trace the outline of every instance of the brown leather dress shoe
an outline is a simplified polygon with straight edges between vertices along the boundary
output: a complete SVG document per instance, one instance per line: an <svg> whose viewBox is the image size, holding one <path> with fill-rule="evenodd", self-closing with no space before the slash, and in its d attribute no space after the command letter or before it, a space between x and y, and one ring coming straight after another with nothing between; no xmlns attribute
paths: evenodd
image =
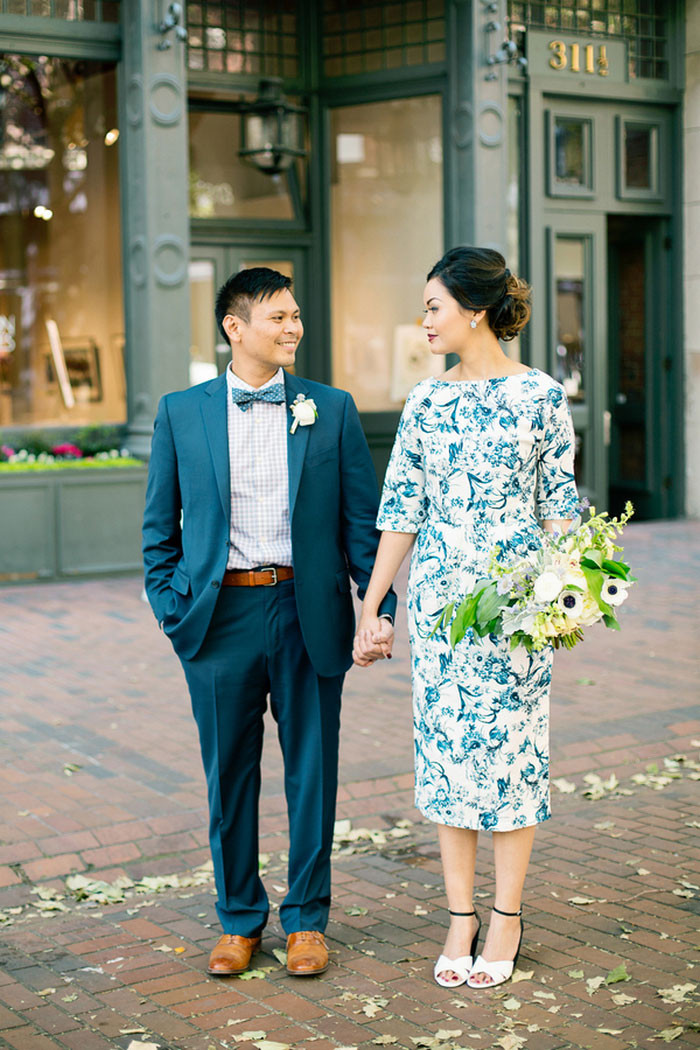
<svg viewBox="0 0 700 1050"><path fill-rule="evenodd" d="M240 974L248 969L252 955L261 943L261 936L250 938L238 935L228 935L224 934L218 941L210 956L207 973L218 976L227 976Z"/></svg>
<svg viewBox="0 0 700 1050"><path fill-rule="evenodd" d="M287 940L287 972L292 975L299 976L306 976L320 974L327 969L329 962L328 952L323 934L317 931L302 931L289 934Z"/></svg>

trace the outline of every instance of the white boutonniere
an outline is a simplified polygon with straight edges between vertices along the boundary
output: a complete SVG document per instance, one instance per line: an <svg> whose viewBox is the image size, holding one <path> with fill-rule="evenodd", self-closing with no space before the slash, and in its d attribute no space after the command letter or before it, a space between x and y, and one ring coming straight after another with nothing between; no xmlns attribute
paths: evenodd
<svg viewBox="0 0 700 1050"><path fill-rule="evenodd" d="M294 434L298 426L308 426L314 423L318 414L315 402L310 398L306 398L305 394L298 394L290 407L294 420L290 429L290 433Z"/></svg>

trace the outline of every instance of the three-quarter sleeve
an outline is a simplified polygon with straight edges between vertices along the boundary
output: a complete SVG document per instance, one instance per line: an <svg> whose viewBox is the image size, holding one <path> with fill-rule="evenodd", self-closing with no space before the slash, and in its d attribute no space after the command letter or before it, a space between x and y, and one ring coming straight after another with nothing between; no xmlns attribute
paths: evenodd
<svg viewBox="0 0 700 1050"><path fill-rule="evenodd" d="M574 518L578 512L579 500L574 474L575 435L567 398L563 389L558 383L548 393L543 410L543 432L539 448L536 499L536 512L540 520Z"/></svg>
<svg viewBox="0 0 700 1050"><path fill-rule="evenodd" d="M417 533L425 520L427 505L424 459L420 428L420 414L421 398L414 389L407 400L402 413L385 477L376 526L381 531Z"/></svg>

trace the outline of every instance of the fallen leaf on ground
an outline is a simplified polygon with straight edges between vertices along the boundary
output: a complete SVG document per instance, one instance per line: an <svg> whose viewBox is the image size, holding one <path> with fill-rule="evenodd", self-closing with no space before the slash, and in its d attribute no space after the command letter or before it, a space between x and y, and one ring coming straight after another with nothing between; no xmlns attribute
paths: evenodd
<svg viewBox="0 0 700 1050"><path fill-rule="evenodd" d="M360 997L363 1001L363 1005L362 1010L365 1015L371 1018L376 1016L388 1003L388 999L385 999L378 996L373 997Z"/></svg>
<svg viewBox="0 0 700 1050"><path fill-rule="evenodd" d="M659 1039L667 1043L669 1043L680 1037L684 1030L680 1025L672 1028L665 1029L658 1033L658 1035L649 1037L651 1039Z"/></svg>
<svg viewBox="0 0 700 1050"><path fill-rule="evenodd" d="M160 1050L160 1044L149 1042L145 1042L137 1040L131 1040L126 1050Z"/></svg>
<svg viewBox="0 0 700 1050"><path fill-rule="evenodd" d="M349 916L363 916L368 914L368 909L363 907L357 906L353 906L348 908L344 909L345 914Z"/></svg>
<svg viewBox="0 0 700 1050"><path fill-rule="evenodd" d="M542 999L556 999L556 994L549 992L540 990L536 990L532 993L534 997Z"/></svg>
<svg viewBox="0 0 700 1050"><path fill-rule="evenodd" d="M502 1048L502 1050L519 1050L526 1042L526 1038L513 1033L509 1033L497 1040L495 1045Z"/></svg>
<svg viewBox="0 0 700 1050"><path fill-rule="evenodd" d="M573 970L568 972L568 976L574 979L580 979L584 977L584 970Z"/></svg>
<svg viewBox="0 0 700 1050"><path fill-rule="evenodd" d="M629 980L630 978L626 970L626 964L623 962L609 972L605 978L605 984L608 985Z"/></svg>
<svg viewBox="0 0 700 1050"><path fill-rule="evenodd" d="M154 951L165 953L169 953L174 951L174 949L166 944L162 944L153 948Z"/></svg>
<svg viewBox="0 0 700 1050"><path fill-rule="evenodd" d="M596 899L584 897L578 897L568 898L568 903L575 905L580 906L588 905L598 903L606 903L606 899Z"/></svg>
<svg viewBox="0 0 700 1050"><path fill-rule="evenodd" d="M697 985L690 983L682 984L678 984L668 988L662 989L658 989L658 993L662 998L664 1002L669 1004L687 1002L686 996L696 989Z"/></svg>
<svg viewBox="0 0 700 1050"><path fill-rule="evenodd" d="M372 1040L373 1045L390 1045L394 1044L398 1042L398 1037L386 1034L378 1037Z"/></svg>
<svg viewBox="0 0 700 1050"><path fill-rule="evenodd" d="M625 1030L616 1030L600 1027L595 1030L603 1034L618 1035L622 1034Z"/></svg>
<svg viewBox="0 0 700 1050"><path fill-rule="evenodd" d="M275 948L271 951L274 956L281 964L286 966L287 958L287 953L285 949Z"/></svg>
<svg viewBox="0 0 700 1050"><path fill-rule="evenodd" d="M562 793L572 793L576 791L576 784L572 782L568 781L564 778L555 778L550 782Z"/></svg>
<svg viewBox="0 0 700 1050"><path fill-rule="evenodd" d="M502 1004L503 1008L510 1011L516 1011L520 1009L522 1005L520 1001L513 997L508 997Z"/></svg>
<svg viewBox="0 0 700 1050"><path fill-rule="evenodd" d="M242 973L237 975L239 980L244 980L244 981L256 979L264 979L268 973L272 971L275 967L264 967L266 968L254 969L250 969Z"/></svg>
<svg viewBox="0 0 700 1050"><path fill-rule="evenodd" d="M519 982L531 980L534 975L534 971L525 971L517 969L513 973L511 979L511 983L519 983Z"/></svg>
<svg viewBox="0 0 700 1050"><path fill-rule="evenodd" d="M592 995L603 983L604 985L606 979L605 976L600 976L591 978L586 981L587 990L589 995Z"/></svg>
<svg viewBox="0 0 700 1050"><path fill-rule="evenodd" d="M39 996L44 997L54 994L56 992L56 988L52 987L48 987L43 989L36 992L35 994Z"/></svg>
<svg viewBox="0 0 700 1050"><path fill-rule="evenodd" d="M290 1044L267 1040L255 1041L254 1046L259 1050L291 1050Z"/></svg>
<svg viewBox="0 0 700 1050"><path fill-rule="evenodd" d="M236 1035L231 1036L235 1042L243 1042L255 1040L261 1040L266 1038L267 1033L262 1030L248 1030Z"/></svg>
<svg viewBox="0 0 700 1050"><path fill-rule="evenodd" d="M617 993L612 995L612 999L615 1005L622 1006L632 1003L637 1001L637 999L624 993Z"/></svg>

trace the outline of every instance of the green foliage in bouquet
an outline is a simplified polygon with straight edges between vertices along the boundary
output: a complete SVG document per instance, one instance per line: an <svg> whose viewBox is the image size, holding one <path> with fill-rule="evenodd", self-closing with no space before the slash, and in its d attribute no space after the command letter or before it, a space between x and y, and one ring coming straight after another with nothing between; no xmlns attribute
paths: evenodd
<svg viewBox="0 0 700 1050"><path fill-rule="evenodd" d="M583 639L585 628L601 620L607 628L620 629L615 610L626 600L628 589L635 580L627 563L619 556L623 549L616 541L635 511L629 501L619 518L610 518L606 512L596 514L593 507L586 522L578 518L566 532L543 532L541 549L521 557L497 547L492 551L488 576L475 584L474 589L459 602L445 605L431 633L449 629L450 645L454 648L470 629L477 638L492 635L510 637L511 650L521 644L529 652L538 651L548 645L570 649Z"/></svg>

